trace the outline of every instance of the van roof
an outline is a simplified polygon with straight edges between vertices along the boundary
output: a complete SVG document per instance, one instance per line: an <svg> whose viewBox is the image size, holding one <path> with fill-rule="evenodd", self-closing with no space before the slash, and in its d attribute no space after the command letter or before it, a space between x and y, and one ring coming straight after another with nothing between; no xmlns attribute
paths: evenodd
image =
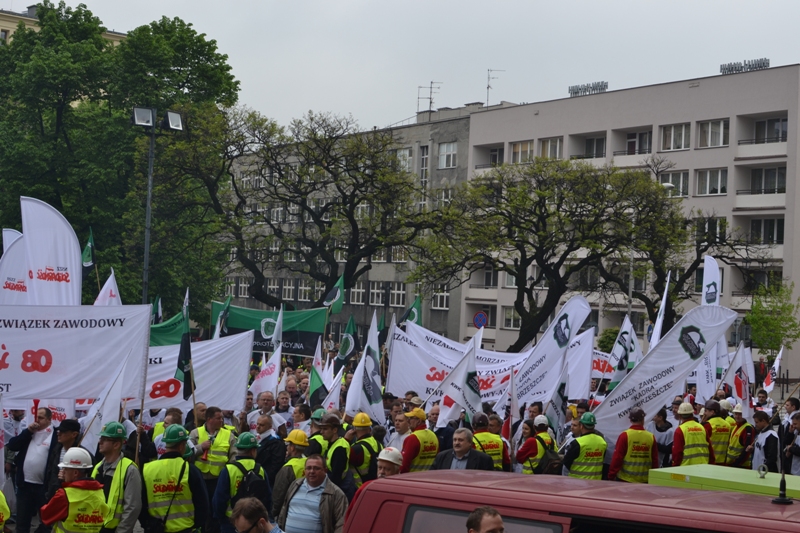
<svg viewBox="0 0 800 533"><path fill-rule="evenodd" d="M375 480L367 489L406 494L422 495L429 490L434 490L438 499L462 499L473 492L490 505L503 505L504 500L512 507L512 501L518 500L547 502L547 511L557 514L574 515L592 514L591 509L608 509L616 505L641 505L643 509L651 509L653 514L665 515L664 510L687 512L695 511L707 515L709 510L723 511L728 517L737 516L746 519L764 519L800 523L800 505L773 505L770 497L742 493L685 489L648 485L586 480L558 476L538 475L534 476L516 475L498 472L441 470L406 474ZM575 501L581 501L582 512L576 512ZM458 490L447 491L448 485Z"/></svg>

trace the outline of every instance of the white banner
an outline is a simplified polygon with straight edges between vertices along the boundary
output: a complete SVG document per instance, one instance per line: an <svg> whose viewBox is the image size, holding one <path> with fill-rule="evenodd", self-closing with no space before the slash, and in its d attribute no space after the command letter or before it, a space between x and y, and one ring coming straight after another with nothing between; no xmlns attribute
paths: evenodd
<svg viewBox="0 0 800 533"><path fill-rule="evenodd" d="M278 382L282 353L282 349L280 344L277 349L267 361L262 363L261 369L248 389L253 395L255 401L262 392L270 391L277 395Z"/></svg>
<svg viewBox="0 0 800 533"><path fill-rule="evenodd" d="M668 274L665 287L662 296L655 324L654 325L649 342L649 346L648 351L653 349L657 345L661 338L661 334L663 325L671 277L671 271L668 271Z"/></svg>
<svg viewBox="0 0 800 533"><path fill-rule="evenodd" d="M567 348L577 334L578 329L582 326L591 311L589 304L583 296L578 295L571 298L561 309L533 350L531 355L518 370L516 376L517 400L520 405L537 401L547 402L558 387ZM499 402L508 402L509 395L504 393Z"/></svg>
<svg viewBox="0 0 800 533"><path fill-rule="evenodd" d="M83 436L80 444L88 450L95 450L99 441L101 431L105 424L119 419L122 396L124 372L128 360L124 360L111 376L99 397L92 405L86 416L82 421L85 426L82 425ZM126 439L129 435L123 435Z"/></svg>
<svg viewBox="0 0 800 533"><path fill-rule="evenodd" d="M12 242L9 247L0 259L0 305L28 305L28 292L27 273L29 269L27 268L26 241L25 237L21 237Z"/></svg>
<svg viewBox="0 0 800 533"><path fill-rule="evenodd" d="M385 424L385 413L383 409L380 369L380 348L378 337L376 312L374 312L362 358L359 362L354 373L351 385L347 392L346 403L346 414L354 416L359 412L365 412L374 423Z"/></svg>
<svg viewBox="0 0 800 533"><path fill-rule="evenodd" d="M726 383L731 387L733 395L737 402L742 405L742 413L743 417L748 418L752 417L753 411L751 404L750 386L754 379L747 368L747 351L744 347L744 343L740 341L740 343L728 369L722 379L720 383Z"/></svg>
<svg viewBox="0 0 800 533"><path fill-rule="evenodd" d="M221 409L239 411L244 404L246 387L249 378L248 365L252 351L253 330L217 339L192 343L192 361L196 400ZM181 384L175 377L180 345L150 347L147 375L146 392L144 405L146 409L180 408L185 412L192 408L192 399L183 401ZM126 367L126 381L123 392L123 397L138 396L138 388L131 388L127 382L128 370L137 366L130 364ZM140 405L141 399L133 400L133 405Z"/></svg>
<svg viewBox="0 0 800 533"><path fill-rule="evenodd" d="M590 390L593 359L594 328L591 328L581 334L576 336L573 341L569 346L566 353L567 371L569 378L566 382L566 388L565 393L567 398L580 399L588 398Z"/></svg>
<svg viewBox="0 0 800 533"><path fill-rule="evenodd" d="M763 383L763 388L768 394L771 393L774 388L775 384L780 372L781 361L783 352L783 346L781 346L779 353L776 357L772 366Z"/></svg>
<svg viewBox="0 0 800 533"><path fill-rule="evenodd" d="M97 297L94 303L95 306L118 306L122 305L113 268L112 267L110 275Z"/></svg>
<svg viewBox="0 0 800 533"><path fill-rule="evenodd" d="M553 429L556 436L557 446L560 447L564 442L567 436L568 431L565 427L566 421L566 411L568 403L568 398L565 391L569 376L569 370L567 366L562 372L560 379L560 385L556 391L545 406L545 411L544 413Z"/></svg>
<svg viewBox="0 0 800 533"><path fill-rule="evenodd" d="M594 411L597 421L597 429L603 433L610 447L614 447L620 433L629 427L628 413L632 407L641 407L649 419L670 401L674 396L683 393L680 389L689 374L699 363L706 349L712 346L726 331L738 315L729 309L717 306L700 306L692 309L665 335L661 341L619 384Z"/></svg>
<svg viewBox="0 0 800 533"><path fill-rule="evenodd" d="M340 402L342 378L345 367L342 366L333 381L328 394L322 403L322 407L327 411L331 409L339 410L340 406Z"/></svg>
<svg viewBox="0 0 800 533"><path fill-rule="evenodd" d="M441 383L440 387L444 394L451 397L454 401L466 410L467 417L470 421L476 412L482 412L480 385L478 381L476 366L476 352L481 343L484 329L480 328L468 343L463 357L453 370Z"/></svg>
<svg viewBox="0 0 800 533"><path fill-rule="evenodd" d="M30 305L81 305L82 267L81 249L73 228L61 213L46 203L36 199L22 196L20 198L23 232L27 240L26 253L28 269L28 293Z"/></svg>
<svg viewBox="0 0 800 533"><path fill-rule="evenodd" d="M640 342L628 315L626 315L624 319L613 348L609 357L609 365L614 368L614 373L610 376L603 376L610 379L608 390L613 390L613 389L643 357Z"/></svg>
<svg viewBox="0 0 800 533"><path fill-rule="evenodd" d="M3 246L3 253L5 253L13 242L17 239L22 236L22 233L16 230L8 228L3 228L2 232Z"/></svg>
<svg viewBox="0 0 800 533"><path fill-rule="evenodd" d="M413 322L406 322L406 334L410 339L440 360L453 367L460 361L466 349L466 344L459 343L437 334ZM505 368L501 373L506 373L508 368L521 364L529 355L532 348L518 353L490 351L479 347L476 355L479 372L483 365L491 365L495 368Z"/></svg>
<svg viewBox="0 0 800 533"><path fill-rule="evenodd" d="M697 388L696 393L695 402L704 404L708 400L714 398L717 388L717 365L718 355L720 352L727 353L727 342L724 336L719 339L715 345L708 349L696 371L697 373L695 383Z"/></svg>
<svg viewBox="0 0 800 533"><path fill-rule="evenodd" d="M704 263L702 285L702 292L701 305L719 305L719 301L721 289L721 281L720 270L717 262L713 257L706 255L704 258Z"/></svg>
<svg viewBox="0 0 800 533"><path fill-rule="evenodd" d="M137 369L125 376L133 387L141 384L141 367L148 351L150 305L112 307L76 306L26 306L20 307L0 306L0 338L3 347L0 353L0 390L7 400L52 397L57 390L59 397L70 399L97 397L119 361L130 354L130 362L136 361Z"/></svg>
<svg viewBox="0 0 800 533"><path fill-rule="evenodd" d="M5 459L6 434L5 427L5 418L10 417L10 413L8 413L4 410L3 401L3 396L0 392L0 413L2 413L4 418L3 422L4 424L4 429L0 437L0 452L1 456ZM0 490L4 489L6 481L5 468L1 468L0 471ZM6 521L9 517L1 517ZM4 241L5 239L5 232L4 234ZM4 465L5 467L5 460Z"/></svg>
<svg viewBox="0 0 800 533"><path fill-rule="evenodd" d="M605 376L613 375L614 369L609 362L610 354L595 349L593 352L592 371L591 378L596 379L601 379Z"/></svg>

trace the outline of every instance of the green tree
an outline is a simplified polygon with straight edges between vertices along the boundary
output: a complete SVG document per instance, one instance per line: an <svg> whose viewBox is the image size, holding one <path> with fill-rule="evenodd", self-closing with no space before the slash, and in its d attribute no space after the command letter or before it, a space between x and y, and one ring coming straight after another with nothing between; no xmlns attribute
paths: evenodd
<svg viewBox="0 0 800 533"><path fill-rule="evenodd" d="M759 286L754 293L751 309L745 317L745 322L751 326L751 337L753 345L764 351L768 351L773 358L783 345L790 350L794 342L800 339L800 323L797 316L800 311L800 299L793 299L795 283L782 283L776 279L767 286L763 285Z"/></svg>
<svg viewBox="0 0 800 533"><path fill-rule="evenodd" d="M603 352L610 353L613 349L616 339L619 334L620 327L611 327L603 330L603 331L598 338L597 343L597 349Z"/></svg>

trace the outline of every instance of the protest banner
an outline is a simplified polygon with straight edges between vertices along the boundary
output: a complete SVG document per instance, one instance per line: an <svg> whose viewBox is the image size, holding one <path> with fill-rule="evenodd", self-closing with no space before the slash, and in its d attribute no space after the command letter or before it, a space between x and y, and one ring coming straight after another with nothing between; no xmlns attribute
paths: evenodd
<svg viewBox="0 0 800 533"><path fill-rule="evenodd" d="M377 318L374 311L363 354L354 372L350 387L347 392L346 403L346 414L354 416L359 412L365 412L374 423L385 424L385 414L382 399L382 387L380 371L380 367Z"/></svg>
<svg viewBox="0 0 800 533"><path fill-rule="evenodd" d="M10 243L8 247L0 258L0 305L28 305L28 285L26 282L28 269L27 266L27 259L25 247L26 239L21 236Z"/></svg>

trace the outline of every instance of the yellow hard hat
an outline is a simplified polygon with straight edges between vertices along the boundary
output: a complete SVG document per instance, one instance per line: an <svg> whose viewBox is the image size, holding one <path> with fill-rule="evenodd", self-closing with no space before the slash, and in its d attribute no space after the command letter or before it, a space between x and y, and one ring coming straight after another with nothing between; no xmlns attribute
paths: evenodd
<svg viewBox="0 0 800 533"><path fill-rule="evenodd" d="M304 431L299 429L295 429L290 432L285 440L298 446L307 447L309 444L307 436Z"/></svg>
<svg viewBox="0 0 800 533"><path fill-rule="evenodd" d="M366 413L360 412L355 416L352 425L355 427L371 427L372 423L370 417Z"/></svg>

